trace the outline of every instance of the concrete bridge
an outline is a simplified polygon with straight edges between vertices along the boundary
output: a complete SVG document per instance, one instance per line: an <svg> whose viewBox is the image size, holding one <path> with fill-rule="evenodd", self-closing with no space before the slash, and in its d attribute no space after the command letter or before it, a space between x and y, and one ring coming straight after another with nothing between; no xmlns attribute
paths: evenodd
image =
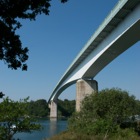
<svg viewBox="0 0 140 140"><path fill-rule="evenodd" d="M64 74L56 86L49 99L50 109L50 117L52 117L56 118L57 116L57 100L59 95L67 88L71 85L75 83L77 83L77 89L76 110L80 110L80 103L86 95L87 94L91 94L91 92L98 91L98 86L97 81L93 80L94 77L106 66L113 60L125 51L130 47L140 40L140 0L119 0L119 1L115 7L111 12L106 18L89 40L70 66Z"/></svg>

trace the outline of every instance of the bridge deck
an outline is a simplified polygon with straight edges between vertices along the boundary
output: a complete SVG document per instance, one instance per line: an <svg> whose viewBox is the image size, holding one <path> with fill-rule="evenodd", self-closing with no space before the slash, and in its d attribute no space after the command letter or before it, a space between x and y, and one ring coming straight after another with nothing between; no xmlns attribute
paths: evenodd
<svg viewBox="0 0 140 140"><path fill-rule="evenodd" d="M93 51L114 29L127 17L128 14L132 12L135 7L139 4L140 0L119 0L119 1L114 8L103 22L85 45L81 51L77 56L69 67L64 74L56 86L49 100L50 103L50 101L54 95L57 90L58 90L61 85L66 79L81 63L92 51L93 53Z"/></svg>

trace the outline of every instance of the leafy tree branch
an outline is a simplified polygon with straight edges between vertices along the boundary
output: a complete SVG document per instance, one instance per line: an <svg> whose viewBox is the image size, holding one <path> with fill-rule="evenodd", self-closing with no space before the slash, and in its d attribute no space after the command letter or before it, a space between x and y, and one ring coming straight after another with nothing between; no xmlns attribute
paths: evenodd
<svg viewBox="0 0 140 140"><path fill-rule="evenodd" d="M26 62L28 59L28 53L29 51L27 47L23 47L20 38L20 36L16 34L16 31L18 28L19 30L22 25L20 21L20 19L24 19L35 20L37 16L38 15L42 14L49 15L49 8L51 5L51 0L0 0L0 45L0 60L3 60L5 64L7 64L9 68L13 69L22 68L22 70L27 70L27 66ZM64 3L68 1L69 0L61 0L62 3Z"/></svg>
<svg viewBox="0 0 140 140"><path fill-rule="evenodd" d="M8 97L2 100L4 101L0 103L0 139L3 140L12 140L13 137L16 133L21 132L27 132L31 133L32 130L37 130L41 129L41 125L40 125L37 123L35 121L29 114L27 110L28 110L28 104L27 102L29 98L24 99L19 101L14 101L10 99Z"/></svg>

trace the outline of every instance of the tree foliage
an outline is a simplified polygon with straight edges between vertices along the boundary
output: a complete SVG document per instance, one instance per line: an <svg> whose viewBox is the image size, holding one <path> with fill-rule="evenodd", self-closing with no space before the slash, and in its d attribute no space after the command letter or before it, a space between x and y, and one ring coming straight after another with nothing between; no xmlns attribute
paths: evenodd
<svg viewBox="0 0 140 140"><path fill-rule="evenodd" d="M60 100L59 98L58 103L58 116L62 117L60 116L69 117L75 112L75 104L76 104L75 100L71 100L71 101L66 99L64 100Z"/></svg>
<svg viewBox="0 0 140 140"><path fill-rule="evenodd" d="M69 128L70 130L88 134L94 134L94 135L118 133L121 130L120 125L128 118L137 114L140 114L140 102L136 100L134 96L129 96L128 92L113 88L114 89L105 89L98 93L92 94L84 99L82 103L81 111L74 114L69 121Z"/></svg>
<svg viewBox="0 0 140 140"><path fill-rule="evenodd" d="M24 19L35 20L37 15L42 14L49 15L49 8L51 4L51 0L0 0L0 44L0 60L3 60L8 66L8 67L13 69L22 68L22 70L27 70L27 66L26 61L28 58L28 48L26 47L22 47L22 43L20 39L20 36L16 34L16 30L20 28L22 25L20 21L22 21L19 19ZM63 3L69 0L61 0L62 4Z"/></svg>
<svg viewBox="0 0 140 140"><path fill-rule="evenodd" d="M50 109L49 109L47 101L44 99L39 99L35 101L30 101L28 104L28 110L30 115L36 117L41 117L39 118L45 117L49 117L50 111ZM58 99L58 117L70 117L75 110L75 100L66 100L68 99L62 100Z"/></svg>
<svg viewBox="0 0 140 140"><path fill-rule="evenodd" d="M35 123L35 122L29 115L27 109L28 106L27 103L28 98L27 98L23 100L18 101L14 101L10 99L8 97L4 99L3 102L0 103L0 140L12 140L13 136L18 132L31 132L33 130L38 130L42 127L39 124Z"/></svg>
<svg viewBox="0 0 140 140"><path fill-rule="evenodd" d="M47 117L49 114L49 110L47 101L44 99L40 99L36 101L31 101L28 103L28 107L29 113L31 116L40 117Z"/></svg>

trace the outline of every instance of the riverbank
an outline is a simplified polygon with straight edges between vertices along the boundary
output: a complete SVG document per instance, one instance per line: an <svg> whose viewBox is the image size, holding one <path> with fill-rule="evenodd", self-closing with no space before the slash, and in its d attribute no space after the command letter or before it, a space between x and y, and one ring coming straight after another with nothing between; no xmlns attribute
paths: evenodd
<svg viewBox="0 0 140 140"><path fill-rule="evenodd" d="M131 135L128 137L118 135L116 136L109 136L111 137L107 136L96 136L90 135L80 134L68 131L63 131L65 132L61 132L61 133L50 138L44 140L140 140L140 137L136 135Z"/></svg>

